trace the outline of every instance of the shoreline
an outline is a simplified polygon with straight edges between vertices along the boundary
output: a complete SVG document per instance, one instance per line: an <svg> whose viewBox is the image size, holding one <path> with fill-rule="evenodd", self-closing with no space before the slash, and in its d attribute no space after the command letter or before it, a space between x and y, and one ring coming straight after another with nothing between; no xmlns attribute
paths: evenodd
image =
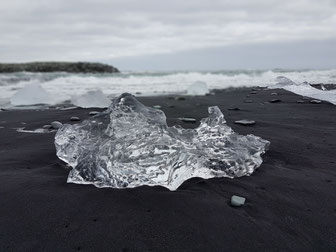
<svg viewBox="0 0 336 252"><path fill-rule="evenodd" d="M63 123L72 123L69 117L76 116L83 120L89 117L89 111L101 111L105 109L83 109L61 110L52 108L47 110L12 110L0 112L0 193L2 203L0 207L0 250L130 250L168 250L203 251L208 250L261 251L270 250L333 251L336 237L335 223L336 203L333 199L336 191L336 179L335 160L332 154L336 147L335 127L336 123L336 111L334 105L326 102L314 104L308 99L301 103L297 103L302 97L284 90L255 90L247 89L216 90L214 95L193 97L187 96L183 99L171 99L172 95L137 98L147 106L160 105L167 116L168 126L179 125L185 128L194 128L198 126L200 119L206 117L208 106L219 106L229 126L239 134L254 134L272 142L270 148L263 156L264 162L252 176L232 179L218 178L206 180L195 178L186 181L177 191L171 192L165 188L144 186L132 189L95 188L91 185L66 184L69 169L56 157L53 139L55 133L35 134L18 132L12 128L24 127L28 130L36 129L57 120ZM228 204L232 195L246 196L246 204L240 208L233 208ZM256 124L252 126L236 125L234 121L242 119L256 120ZM179 121L179 117L191 117L196 119L196 124ZM273 103L272 98L281 100Z"/></svg>

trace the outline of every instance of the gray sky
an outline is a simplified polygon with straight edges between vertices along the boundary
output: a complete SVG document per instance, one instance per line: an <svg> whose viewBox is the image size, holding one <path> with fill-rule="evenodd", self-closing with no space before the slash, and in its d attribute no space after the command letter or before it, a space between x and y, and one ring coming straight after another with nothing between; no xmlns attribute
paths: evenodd
<svg viewBox="0 0 336 252"><path fill-rule="evenodd" d="M8 1L0 1L0 62L36 61L41 60L90 61L101 61L113 64L121 69L136 70L210 70L244 68L336 68L336 0L186 0L172 0L168 1L154 0L35 0L12 0Z"/></svg>

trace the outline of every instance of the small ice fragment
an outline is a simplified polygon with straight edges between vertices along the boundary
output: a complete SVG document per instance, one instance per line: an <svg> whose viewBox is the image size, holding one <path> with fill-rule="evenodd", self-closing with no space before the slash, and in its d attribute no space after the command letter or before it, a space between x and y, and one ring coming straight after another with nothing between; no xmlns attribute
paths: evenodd
<svg viewBox="0 0 336 252"><path fill-rule="evenodd" d="M61 128L63 125L61 122L57 121L55 121L51 122L51 124L52 128L57 129Z"/></svg>
<svg viewBox="0 0 336 252"><path fill-rule="evenodd" d="M163 108L159 105L154 105L153 108L159 109Z"/></svg>
<svg viewBox="0 0 336 252"><path fill-rule="evenodd" d="M239 207L243 205L244 205L246 199L243 197L238 196L234 195L231 198L231 205L234 206Z"/></svg>
<svg viewBox="0 0 336 252"><path fill-rule="evenodd" d="M43 125L42 128L47 129L51 129L53 127L50 125Z"/></svg>
<svg viewBox="0 0 336 252"><path fill-rule="evenodd" d="M43 104L47 104L51 103L52 100L49 94L38 84L28 84L23 88L19 90L11 97L10 102L13 105L17 106L30 105Z"/></svg>
<svg viewBox="0 0 336 252"><path fill-rule="evenodd" d="M64 111L69 110L75 109L79 107L76 106L73 106L69 107L61 108L60 110Z"/></svg>
<svg viewBox="0 0 336 252"><path fill-rule="evenodd" d="M88 115L93 116L99 114L101 112L96 111L92 111L88 113L90 114Z"/></svg>
<svg viewBox="0 0 336 252"><path fill-rule="evenodd" d="M209 90L206 83L202 81L196 81L189 86L187 90L187 95L193 95L191 96L201 95L205 95L209 93Z"/></svg>
<svg viewBox="0 0 336 252"><path fill-rule="evenodd" d="M40 134L44 133L48 133L50 132L46 129L40 128L33 130L26 130L23 128L19 128L15 131L22 133L40 133Z"/></svg>
<svg viewBox="0 0 336 252"><path fill-rule="evenodd" d="M270 94L274 96L277 95L279 95L275 92L274 92Z"/></svg>
<svg viewBox="0 0 336 252"><path fill-rule="evenodd" d="M86 93L82 95L78 96L74 96L71 101L74 105L84 108L96 107L99 108L105 108L109 106L111 102L103 93L101 90L92 90L94 91L89 91Z"/></svg>
<svg viewBox="0 0 336 252"><path fill-rule="evenodd" d="M320 104L322 102L319 100L313 99L315 100L310 100L310 103L316 104Z"/></svg>
<svg viewBox="0 0 336 252"><path fill-rule="evenodd" d="M196 123L196 119L192 118L182 117L184 118L179 118L179 120L180 120L187 123Z"/></svg>
<svg viewBox="0 0 336 252"><path fill-rule="evenodd" d="M71 116L70 121L79 121L82 120L78 117L72 117Z"/></svg>
<svg viewBox="0 0 336 252"><path fill-rule="evenodd" d="M248 125L254 125L256 122L253 120L248 120L242 119L244 120L238 120L234 122L235 124Z"/></svg>
<svg viewBox="0 0 336 252"><path fill-rule="evenodd" d="M282 101L279 99L273 99L268 102L273 103L277 103Z"/></svg>
<svg viewBox="0 0 336 252"><path fill-rule="evenodd" d="M250 94L257 94L257 92L255 91L251 91Z"/></svg>

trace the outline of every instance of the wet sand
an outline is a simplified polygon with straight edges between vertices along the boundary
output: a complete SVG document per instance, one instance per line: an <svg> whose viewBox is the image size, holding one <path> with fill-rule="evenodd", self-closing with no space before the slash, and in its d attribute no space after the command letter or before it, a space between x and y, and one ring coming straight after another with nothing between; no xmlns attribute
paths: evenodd
<svg viewBox="0 0 336 252"><path fill-rule="evenodd" d="M184 100L177 100L172 97L141 97L140 101L149 106L160 105L166 114L168 125L178 124L190 128L197 127L200 119L207 116L207 106L219 106L230 126L241 134L254 134L270 141L271 146L264 156L264 163L252 176L235 179L219 178L207 180L196 178L187 181L174 193L162 187L141 187L133 189L98 189L91 185L66 184L69 169L55 156L54 133L43 134L21 133L12 128L36 129L55 120L71 124L70 117L75 116L85 119L89 117L88 112L96 109L84 109L64 110L52 109L41 111L0 111L0 251L209 251L335 251L336 243L336 107L328 103L312 104L308 99L301 103L295 102L303 97L281 90L257 90L255 94L250 94L251 89L216 91L215 95L200 97L188 97ZM229 203L232 194L246 197L246 204L239 208L231 207ZM236 125L233 121L241 119L255 120L256 124L252 126ZM192 117L198 120L196 124L180 122L179 117ZM280 102L270 103L271 99L280 99ZM228 110L236 106L241 110ZM270 95L276 91L279 95ZM251 104L243 101L252 100Z"/></svg>

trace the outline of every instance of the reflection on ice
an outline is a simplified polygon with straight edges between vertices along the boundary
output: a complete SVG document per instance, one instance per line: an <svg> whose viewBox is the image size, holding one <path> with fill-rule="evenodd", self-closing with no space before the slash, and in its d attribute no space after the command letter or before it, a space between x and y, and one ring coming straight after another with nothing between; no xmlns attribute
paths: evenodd
<svg viewBox="0 0 336 252"><path fill-rule="evenodd" d="M58 131L55 137L55 144L58 157L67 163L73 168L69 173L68 182L83 184L92 184L98 187L131 188L143 185L155 186L160 185L175 191L185 180L194 177L208 178L219 177L228 177L233 178L252 174L256 168L260 166L262 162L261 156L267 149L269 142L259 137L252 135L243 136L236 133L227 125L223 115L218 107L209 107L209 117L202 119L200 126L195 129L184 129L180 127L168 127L166 123L166 117L163 111L145 106L138 101L131 94L123 94L118 98L114 99L108 110L78 124L73 125L65 124Z"/></svg>

